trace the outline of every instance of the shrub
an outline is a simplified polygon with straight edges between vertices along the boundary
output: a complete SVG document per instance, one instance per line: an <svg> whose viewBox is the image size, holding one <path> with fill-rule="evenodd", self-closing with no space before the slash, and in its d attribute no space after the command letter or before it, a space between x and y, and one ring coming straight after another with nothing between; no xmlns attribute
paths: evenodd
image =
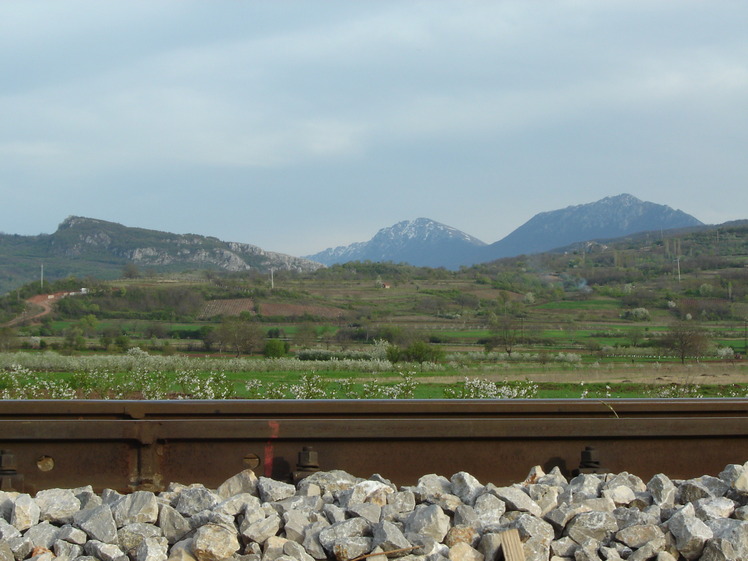
<svg viewBox="0 0 748 561"><path fill-rule="evenodd" d="M269 339L265 344L263 352L263 355L268 358L280 358L286 356L289 350L290 346L288 342L280 339Z"/></svg>
<svg viewBox="0 0 748 561"><path fill-rule="evenodd" d="M420 364L429 363L434 363L444 357L441 349L423 341L415 341L405 348L402 348L396 345L389 345L386 349L386 355L387 359L390 363L405 362L416 362Z"/></svg>
<svg viewBox="0 0 748 561"><path fill-rule="evenodd" d="M538 388L537 384L529 381L505 382L493 382L486 380L466 377L462 384L456 384L445 389L445 397L451 399L527 399L537 397Z"/></svg>
<svg viewBox="0 0 748 561"><path fill-rule="evenodd" d="M120 335L115 338L114 343L123 353L129 350L131 346L131 341L129 337L125 335Z"/></svg>
<svg viewBox="0 0 748 561"><path fill-rule="evenodd" d="M622 315L622 319L627 319L635 321L650 321L650 314L647 308L642 307L638 307L630 310L626 310Z"/></svg>

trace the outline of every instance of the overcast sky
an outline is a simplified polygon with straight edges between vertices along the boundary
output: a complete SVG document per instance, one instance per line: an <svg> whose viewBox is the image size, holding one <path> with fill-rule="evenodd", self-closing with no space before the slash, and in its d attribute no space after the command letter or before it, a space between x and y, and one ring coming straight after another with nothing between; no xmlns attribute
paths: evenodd
<svg viewBox="0 0 748 561"><path fill-rule="evenodd" d="M170 232L204 234L298 256L370 239L381 227L425 216L464 231L489 243L499 240L536 214L623 193L682 210L709 224L748 217L748 1L572 0L568 1L208 0L76 1L3 0L0 11L0 232L28 235L52 232L70 214Z"/></svg>

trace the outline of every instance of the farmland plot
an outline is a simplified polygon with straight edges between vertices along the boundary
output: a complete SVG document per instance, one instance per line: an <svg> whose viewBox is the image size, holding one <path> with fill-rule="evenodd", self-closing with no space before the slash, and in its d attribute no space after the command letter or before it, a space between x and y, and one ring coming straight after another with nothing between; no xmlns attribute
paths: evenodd
<svg viewBox="0 0 748 561"><path fill-rule="evenodd" d="M214 300L206 302L197 319L205 320L218 316L237 316L244 312L255 313L255 303L253 299L248 298L238 299Z"/></svg>

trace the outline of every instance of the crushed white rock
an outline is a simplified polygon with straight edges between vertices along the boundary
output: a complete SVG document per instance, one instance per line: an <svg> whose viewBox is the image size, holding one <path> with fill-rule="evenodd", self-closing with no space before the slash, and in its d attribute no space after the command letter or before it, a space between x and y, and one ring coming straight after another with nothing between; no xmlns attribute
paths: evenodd
<svg viewBox="0 0 748 561"><path fill-rule="evenodd" d="M501 487L482 483L464 471L451 476L424 475L417 485L399 488L377 474L365 480L341 471L317 472L293 485L243 471L213 490L200 485L173 484L161 494L139 491L124 496L110 489L98 495L89 488L41 490L35 497L23 493L0 492L0 561L310 561L328 559L347 561L365 556L372 561L502 561L502 534L515 529L521 541L521 556L528 561L676 561L748 561L748 463L728 466L718 475L678 481L659 473L646 483L632 474L582 474L569 481L556 469L547 474L536 465L523 483Z"/></svg>

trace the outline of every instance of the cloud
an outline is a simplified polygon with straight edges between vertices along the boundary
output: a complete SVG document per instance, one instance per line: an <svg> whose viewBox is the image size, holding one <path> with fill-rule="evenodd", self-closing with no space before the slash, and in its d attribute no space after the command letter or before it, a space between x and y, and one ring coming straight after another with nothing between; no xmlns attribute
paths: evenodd
<svg viewBox="0 0 748 561"><path fill-rule="evenodd" d="M141 3L25 0L4 2L0 19L0 72L14 79L0 82L0 193L31 188L46 205L45 218L55 223L78 210L157 228L164 215L157 207L181 202L180 213L169 217L177 231L193 231L198 222L215 235L262 245L254 229L241 236L243 206L258 210L252 226L260 232L280 205L285 219L310 229L323 222L326 233L283 232L289 246L329 235L328 246L348 243L397 221L424 215L454 226L469 225L469 233L492 242L535 213L627 191L666 203L673 192L687 193L692 212L709 207L698 191L719 185L733 215L747 199L740 189L746 178L742 152L748 128L748 40L742 27L748 8L732 1L659 3L642 0L525 2L392 1L258 2L167 0ZM138 199L113 208L107 198L128 192ZM18 220L19 211L8 208L0 220ZM226 200L233 206L231 218L224 218Z"/></svg>
<svg viewBox="0 0 748 561"><path fill-rule="evenodd" d="M613 111L639 104L654 106L708 93L731 88L740 96L746 92L746 66L736 61L725 64L721 51L694 64L688 51L667 58L652 52L645 62L638 58L609 66L597 63L598 55L590 49L592 41L563 42L564 34L582 28L598 39L603 30L595 29L596 10L582 2L586 19L551 4L529 10L513 2L472 5L456 14L451 3L393 5L374 10L369 4L352 18L247 37L220 39L214 26L211 38L192 44L185 37L105 68L99 63L90 75L55 81L40 90L4 102L9 114L36 114L43 122L28 121L29 129L44 138L46 130L56 130L59 136L79 141L78 166L147 164L152 160L257 167L278 166L316 158L357 157L374 143L460 135L509 134L525 128L545 128L582 118L591 111ZM538 36L567 45L559 54L534 44ZM161 9L125 21L130 25L168 15ZM83 19L73 30L91 32L95 18ZM142 37L147 45L156 31L146 24ZM55 109L38 111L52 97ZM123 14L102 11L110 22ZM542 64L543 72L531 71Z"/></svg>

